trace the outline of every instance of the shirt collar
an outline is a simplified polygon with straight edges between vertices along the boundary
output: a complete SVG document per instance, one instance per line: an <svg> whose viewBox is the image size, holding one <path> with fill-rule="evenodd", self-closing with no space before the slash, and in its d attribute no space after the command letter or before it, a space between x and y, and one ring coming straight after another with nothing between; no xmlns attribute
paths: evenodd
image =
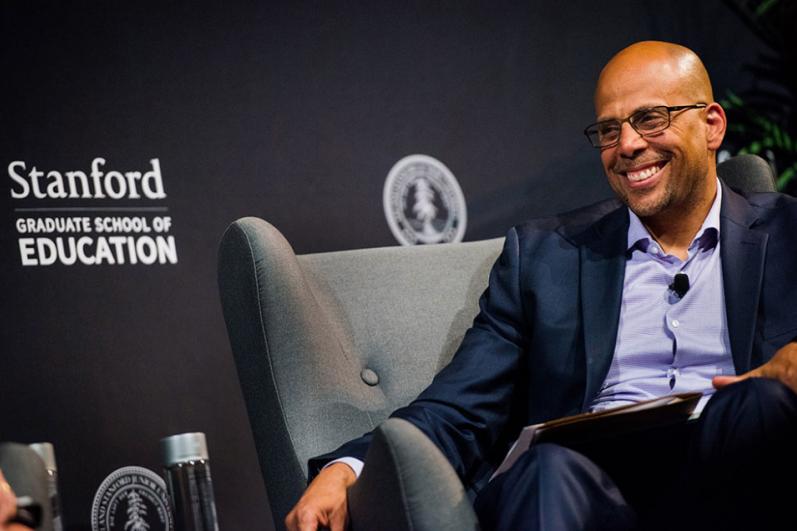
<svg viewBox="0 0 797 531"><path fill-rule="evenodd" d="M698 242L706 246L713 247L719 239L720 221L720 210L722 195L722 186L717 179L717 193L710 209L701 227L689 247L691 249ZM627 236L627 251L637 247L645 248L646 243L652 242L653 238L637 215L629 208L629 224Z"/></svg>

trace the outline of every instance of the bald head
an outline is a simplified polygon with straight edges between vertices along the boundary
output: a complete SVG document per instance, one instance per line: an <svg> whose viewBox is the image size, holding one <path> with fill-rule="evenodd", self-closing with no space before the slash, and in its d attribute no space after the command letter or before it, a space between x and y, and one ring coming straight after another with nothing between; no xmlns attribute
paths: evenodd
<svg viewBox="0 0 797 531"><path fill-rule="evenodd" d="M700 58L691 50L683 46L671 43L656 41L643 41L631 45L617 53L604 67L599 77L595 93L596 111L601 102L612 96L618 85L626 85L630 81L641 79L651 80L658 84L673 97L692 101L709 102L713 101L713 94L708 74Z"/></svg>

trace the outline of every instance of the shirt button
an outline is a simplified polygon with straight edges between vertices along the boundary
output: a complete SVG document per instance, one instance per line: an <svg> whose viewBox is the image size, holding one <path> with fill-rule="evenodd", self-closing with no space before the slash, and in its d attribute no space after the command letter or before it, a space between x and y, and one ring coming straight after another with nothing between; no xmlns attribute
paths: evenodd
<svg viewBox="0 0 797 531"><path fill-rule="evenodd" d="M671 325L672 323L673 328L677 328L681 325L680 324L679 320L675 319L676 320L672 320Z"/></svg>
<svg viewBox="0 0 797 531"><path fill-rule="evenodd" d="M656 245L652 245L650 249L653 254L657 254L659 253L659 249Z"/></svg>

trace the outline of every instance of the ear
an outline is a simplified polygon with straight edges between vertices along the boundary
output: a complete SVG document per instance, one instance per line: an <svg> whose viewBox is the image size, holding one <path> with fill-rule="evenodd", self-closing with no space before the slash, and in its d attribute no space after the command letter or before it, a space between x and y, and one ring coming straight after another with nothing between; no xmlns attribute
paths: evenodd
<svg viewBox="0 0 797 531"><path fill-rule="evenodd" d="M724 109L718 103L713 102L706 108L707 140L707 147L711 150L716 152L719 148L721 144L725 134L727 124L727 120Z"/></svg>

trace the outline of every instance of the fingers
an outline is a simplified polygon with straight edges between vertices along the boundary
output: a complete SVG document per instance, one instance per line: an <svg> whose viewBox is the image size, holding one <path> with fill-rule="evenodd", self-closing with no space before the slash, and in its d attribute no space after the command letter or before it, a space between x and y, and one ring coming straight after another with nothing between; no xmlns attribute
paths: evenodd
<svg viewBox="0 0 797 531"><path fill-rule="evenodd" d="M318 531L322 530L337 531L346 531L348 524L348 515L346 510L333 510L330 515L325 509L305 506L300 502L285 519L285 525L291 531Z"/></svg>
<svg viewBox="0 0 797 531"><path fill-rule="evenodd" d="M347 487L357 479L353 471L347 464L335 464L324 469L313 481L298 502L285 519L285 525L291 531L317 531L321 525L327 527L334 531L345 531L348 517L347 510Z"/></svg>
<svg viewBox="0 0 797 531"><path fill-rule="evenodd" d="M0 527L16 513L16 497L11 487L2 472L0 470Z"/></svg>
<svg viewBox="0 0 797 531"><path fill-rule="evenodd" d="M290 531L316 531L330 528L334 529L330 515L334 511L333 507L328 506L328 500L318 497L312 490L308 490L302 497L297 504L285 518L285 522L286 528ZM344 531L343 527L340 531Z"/></svg>
<svg viewBox="0 0 797 531"><path fill-rule="evenodd" d="M348 515L347 511L338 511L331 516L329 525L330 531L346 531L348 524Z"/></svg>
<svg viewBox="0 0 797 531"><path fill-rule="evenodd" d="M318 529L317 525L309 524L302 524L295 518L286 518L285 523L287 531L315 531Z"/></svg>
<svg viewBox="0 0 797 531"><path fill-rule="evenodd" d="M769 373L769 364L765 364L765 365L738 376L716 376L712 378L712 384L716 389L720 389L732 384L737 383L752 377L772 377Z"/></svg>
<svg viewBox="0 0 797 531"><path fill-rule="evenodd" d="M777 351L771 359L757 368L739 376L717 376L712 379L712 384L717 390L751 377L759 377L777 379L797 393L797 343L789 343Z"/></svg>
<svg viewBox="0 0 797 531"><path fill-rule="evenodd" d="M715 376L712 380L712 384L715 389L721 389L730 385L746 379L749 375L743 375L741 376Z"/></svg>
<svg viewBox="0 0 797 531"><path fill-rule="evenodd" d="M286 528L290 531L317 531L320 523L318 515L311 511L297 506L286 516L285 521Z"/></svg>
<svg viewBox="0 0 797 531"><path fill-rule="evenodd" d="M2 469L0 469L0 492L5 492L11 490L11 488L6 479L2 471Z"/></svg>

